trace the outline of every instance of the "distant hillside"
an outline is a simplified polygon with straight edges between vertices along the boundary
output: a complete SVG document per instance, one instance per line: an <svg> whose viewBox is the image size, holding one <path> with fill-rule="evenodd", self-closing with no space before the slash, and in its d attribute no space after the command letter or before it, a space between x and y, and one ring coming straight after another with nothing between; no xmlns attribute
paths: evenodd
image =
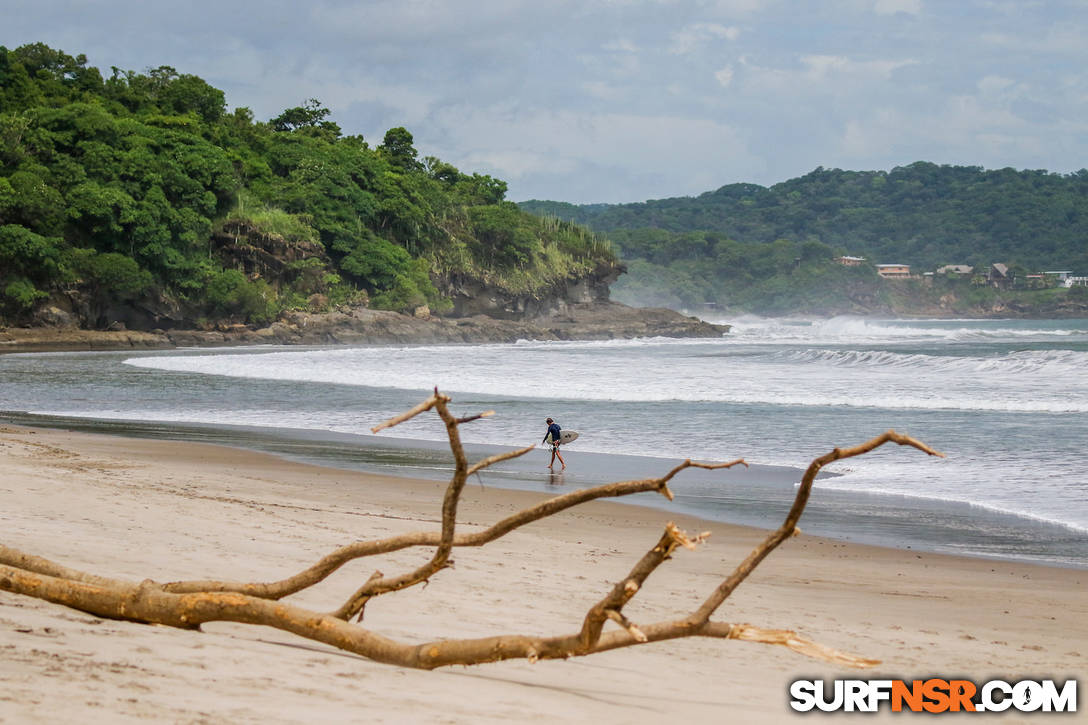
<svg viewBox="0 0 1088 725"><path fill-rule="evenodd" d="M609 245L583 228L556 219L540 220L505 200L506 183L486 175L465 173L434 157L419 157L409 130L392 127L377 146L343 132L315 98L262 122L244 107L228 112L224 94L197 77L164 65L141 73L115 68L106 76L86 60L36 42L12 50L0 46L0 324L76 324L87 327L173 328L227 322L265 323L287 310L323 311L348 302L391 310L478 311L470 298L482 290L498 310L516 314L575 289L599 289L622 271Z"/></svg>
<svg viewBox="0 0 1088 725"><path fill-rule="evenodd" d="M804 176L768 187L751 184L731 184L695 197L680 197L635 203L578 205L536 200L519 203L520 207L535 214L546 214L584 224L603 233L650 228L673 232L706 231L744 243L769 243L779 239L817 241L850 254L926 267L952 263L985 264L995 261L1047 266L1088 268L1088 169L1065 175L1035 170L985 170L980 167L944 166L921 162L889 171L849 171L819 168Z"/></svg>
<svg viewBox="0 0 1088 725"><path fill-rule="evenodd" d="M1088 275L1088 170L1066 175L1030 170L990 170L919 162L889 171L849 171L819 168L804 176L769 187L736 183L702 195L615 205L579 205L536 200L520 203L521 209L586 225L615 241L631 271L616 287L616 299L691 307L710 301L727 308L782 313L794 310L860 311L896 309L886 301L891 291L876 276L872 263L903 263L919 273L949 264L967 264L984 271L993 262L1005 263L1020 273L1061 269ZM833 257L844 255L865 257L868 265L851 269L832 264ZM912 294L898 292L907 301Z"/></svg>

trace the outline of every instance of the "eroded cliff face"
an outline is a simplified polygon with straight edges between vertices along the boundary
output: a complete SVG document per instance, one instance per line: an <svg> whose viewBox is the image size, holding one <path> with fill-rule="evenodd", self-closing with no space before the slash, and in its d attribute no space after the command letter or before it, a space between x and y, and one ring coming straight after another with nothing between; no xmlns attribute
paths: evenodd
<svg viewBox="0 0 1088 725"><path fill-rule="evenodd" d="M223 225L223 229L212 236L213 249L225 267L237 269L245 273L248 277L265 279L275 290L294 280L301 272L291 267L293 263L309 260L317 260L323 267L332 264L321 243L301 240L288 240L277 234L263 233L245 222L232 221Z"/></svg>
<svg viewBox="0 0 1088 725"><path fill-rule="evenodd" d="M503 320L481 315L453 319L410 315L358 307L323 313L289 312L269 326L256 329L240 324L225 324L206 330L183 329L144 331L120 330L108 331L67 328L0 328L0 353L47 350L153 348L196 346L273 344L281 345L376 344L418 344L512 342L523 339L540 340L601 340L642 337L719 337L729 331L729 325L715 325L667 309L655 308L633 308L613 302L597 302L589 304L568 304L562 314L539 317L529 321Z"/></svg>
<svg viewBox="0 0 1088 725"><path fill-rule="evenodd" d="M101 347L168 347L178 345L253 344L368 344L514 341L520 339L554 340L631 338L649 336L694 337L720 336L729 326L712 325L670 310L633 308L610 301L609 287L626 269L620 262L603 262L587 274L560 279L537 287L533 292L515 293L502 283L456 276L437 280L437 287L454 302L452 310L440 316L433 315L423 306L414 315L368 309L364 303L325 311L288 311L266 328L200 318L200 310L156 291L118 305L113 305L96 319L86 296L75 289L41 308L30 330L0 330L0 349L81 349ZM272 288L292 283L301 268L295 262L314 258L327 263L323 250L309 248L239 226L216 234L213 247L228 268L238 269L252 279L264 279Z"/></svg>
<svg viewBox="0 0 1088 725"><path fill-rule="evenodd" d="M96 292L94 285L80 280L63 289L56 291L25 318L11 321L36 327L124 330L166 330L194 328L207 313L198 300L186 300L155 285L133 299L109 299ZM331 262L323 246L315 241L288 240L277 234L264 233L246 222L230 221L213 234L209 242L209 249L226 269L236 269L252 280L262 279L276 292L306 276L318 276L330 267ZM298 264L315 260L306 266Z"/></svg>
<svg viewBox="0 0 1088 725"><path fill-rule="evenodd" d="M609 302L609 287L627 268L616 262L599 264L593 271L582 277L564 279L529 293L515 293L498 284L490 284L486 280L472 279L457 275L438 281L437 288L453 302L453 309L445 316L459 318L481 315L503 320L530 320L563 313L572 305L589 305Z"/></svg>

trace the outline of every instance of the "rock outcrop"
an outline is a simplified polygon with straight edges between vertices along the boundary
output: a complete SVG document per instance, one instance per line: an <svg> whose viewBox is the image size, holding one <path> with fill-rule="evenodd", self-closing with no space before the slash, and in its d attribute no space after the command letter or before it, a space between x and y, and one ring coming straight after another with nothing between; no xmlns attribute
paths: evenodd
<svg viewBox="0 0 1088 725"><path fill-rule="evenodd" d="M323 265L329 265L330 261L324 247L318 242L302 240L287 240L281 235L262 232L244 221L231 220L212 236L212 244L216 254L225 267L237 269L245 273L251 279L260 278L266 280L273 288L278 289L285 283L297 276L298 272L291 269L291 264L307 260L315 260Z"/></svg>
<svg viewBox="0 0 1088 725"><path fill-rule="evenodd" d="M531 293L515 293L482 280L454 277L438 281L439 288L454 303L453 311L435 317L425 305L410 315L371 309L364 305L320 313L293 311L282 314L276 322L261 328L239 324L194 325L194 313L162 295L151 295L110 311L108 330L87 330L92 316L76 292L63 297L58 304L44 305L29 328L0 328L0 352L21 350L133 348L266 344L411 344L509 342L520 340L592 340L644 337L715 337L728 332L728 326L714 325L664 308L635 308L609 301L609 286L625 269L619 262L604 262L587 274L542 285ZM251 228L235 224L216 234L215 245L224 262L251 277L263 278L275 286L297 271L296 261L311 259L327 262L319 251L299 242L289 243L276 235L261 235Z"/></svg>
<svg viewBox="0 0 1088 725"><path fill-rule="evenodd" d="M582 277L563 279L532 292L519 293L508 291L498 286L488 284L482 280L453 275L438 281L437 286L453 303L453 309L448 316L458 318L480 315L507 320L523 320L565 313L567 306L607 303L609 299L609 287L627 269L620 262L600 264L592 271Z"/></svg>
<svg viewBox="0 0 1088 725"><path fill-rule="evenodd" d="M268 327L254 328L242 325L227 325L205 330L97 331L68 328L0 328L0 352L43 350L143 348L269 344L293 345L350 344L418 344L512 342L519 340L596 340L643 337L718 337L728 332L729 326L712 324L663 308L634 308L611 302L565 304L560 313L542 315L522 320L505 320L483 315L454 318L402 314L359 307L324 313L289 312Z"/></svg>

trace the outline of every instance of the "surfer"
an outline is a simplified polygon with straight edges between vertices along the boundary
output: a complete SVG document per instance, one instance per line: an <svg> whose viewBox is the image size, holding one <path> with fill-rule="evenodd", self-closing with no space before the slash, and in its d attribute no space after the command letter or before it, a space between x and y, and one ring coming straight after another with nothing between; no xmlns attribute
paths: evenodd
<svg viewBox="0 0 1088 725"><path fill-rule="evenodd" d="M542 443L550 441L551 445L551 459L548 468L552 468L557 457L562 465L562 470L565 469L565 463L559 451L561 435L561 427L549 417L546 421L548 428Z"/></svg>

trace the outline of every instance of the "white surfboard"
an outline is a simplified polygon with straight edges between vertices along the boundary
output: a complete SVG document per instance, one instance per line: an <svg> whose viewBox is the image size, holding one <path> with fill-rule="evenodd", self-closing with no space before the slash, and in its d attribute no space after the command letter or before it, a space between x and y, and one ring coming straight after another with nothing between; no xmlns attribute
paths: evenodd
<svg viewBox="0 0 1088 725"><path fill-rule="evenodd" d="M561 445L569 443L573 441L579 437L578 431L564 430L561 433L559 442Z"/></svg>

